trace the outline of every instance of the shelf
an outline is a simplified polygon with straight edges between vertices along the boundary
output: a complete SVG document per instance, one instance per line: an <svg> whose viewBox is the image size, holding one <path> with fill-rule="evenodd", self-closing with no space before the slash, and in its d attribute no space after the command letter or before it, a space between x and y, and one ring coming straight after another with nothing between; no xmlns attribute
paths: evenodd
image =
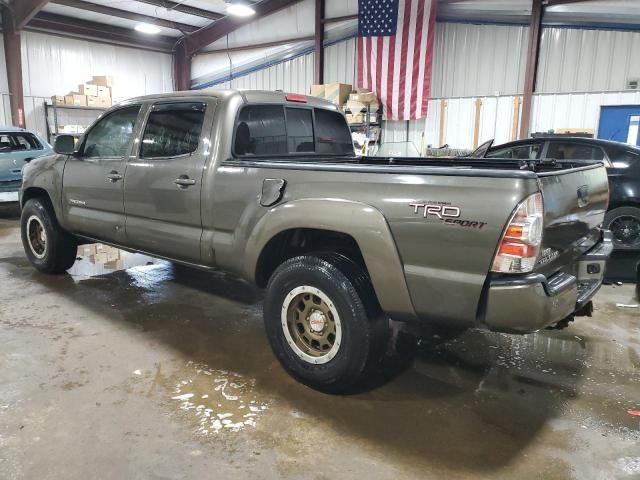
<svg viewBox="0 0 640 480"><path fill-rule="evenodd" d="M378 127L382 124L375 122L377 123L369 123L368 125L365 123L348 123L349 127L368 127L366 126L373 127Z"/></svg>
<svg viewBox="0 0 640 480"><path fill-rule="evenodd" d="M105 111L109 108L106 107L88 106L64 105L59 105L47 104L48 107L53 108L61 109L80 110L94 110Z"/></svg>

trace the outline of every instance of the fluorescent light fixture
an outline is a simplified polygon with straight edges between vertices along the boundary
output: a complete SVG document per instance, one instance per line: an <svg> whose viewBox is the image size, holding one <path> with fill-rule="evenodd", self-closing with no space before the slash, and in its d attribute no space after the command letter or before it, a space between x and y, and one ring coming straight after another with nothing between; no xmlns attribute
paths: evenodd
<svg viewBox="0 0 640 480"><path fill-rule="evenodd" d="M146 23L139 23L133 28L137 31L143 33L152 35L157 34L161 32L161 29L156 26Z"/></svg>
<svg viewBox="0 0 640 480"><path fill-rule="evenodd" d="M255 10L250 6L244 3L227 3L225 11L227 14L235 16L246 17L255 14Z"/></svg>

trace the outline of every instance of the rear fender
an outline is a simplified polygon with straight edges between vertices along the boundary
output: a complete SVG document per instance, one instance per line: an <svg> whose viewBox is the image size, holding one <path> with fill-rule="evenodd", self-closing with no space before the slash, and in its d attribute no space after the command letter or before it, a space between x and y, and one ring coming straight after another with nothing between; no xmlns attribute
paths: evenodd
<svg viewBox="0 0 640 480"><path fill-rule="evenodd" d="M411 300L405 279L403 266L388 224L380 211L366 204L338 199L303 199L281 204L269 210L259 221L253 229L246 245L244 269L246 277L254 280L257 262L262 251L269 241L282 231L298 228L307 228L333 231L349 235L356 241L363 257L379 302L383 310L395 320L412 321L417 319Z"/></svg>

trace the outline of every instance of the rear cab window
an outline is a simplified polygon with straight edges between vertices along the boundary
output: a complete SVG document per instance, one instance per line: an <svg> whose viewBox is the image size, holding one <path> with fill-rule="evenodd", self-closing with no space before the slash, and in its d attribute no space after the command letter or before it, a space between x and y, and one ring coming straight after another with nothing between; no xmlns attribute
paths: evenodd
<svg viewBox="0 0 640 480"><path fill-rule="evenodd" d="M170 103L159 103L152 106L145 126L140 153L140 158L168 158L191 154L197 150L200 142L206 109L206 104L201 102L174 102Z"/></svg>
<svg viewBox="0 0 640 480"><path fill-rule="evenodd" d="M344 117L338 112L320 108L276 105L246 105L241 109L236 125L234 147L234 154L238 157L249 157L333 155L354 155L350 131Z"/></svg>
<svg viewBox="0 0 640 480"><path fill-rule="evenodd" d="M550 141L545 157L557 160L604 160L604 153L601 147L596 145L591 145L574 142Z"/></svg>
<svg viewBox="0 0 640 480"><path fill-rule="evenodd" d="M525 160L531 160L540 158L542 147L542 143L534 143L530 144L497 149L489 152L485 157L489 158L520 159Z"/></svg>

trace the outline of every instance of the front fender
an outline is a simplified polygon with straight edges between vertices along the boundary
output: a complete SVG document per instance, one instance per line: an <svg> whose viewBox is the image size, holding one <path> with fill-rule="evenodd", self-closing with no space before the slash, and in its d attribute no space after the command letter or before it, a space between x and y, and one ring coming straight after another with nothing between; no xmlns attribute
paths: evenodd
<svg viewBox="0 0 640 480"><path fill-rule="evenodd" d="M257 222L248 239L244 257L244 270L246 277L255 280L256 266L260 255L267 243L279 233L290 229L305 228L328 230L350 235L359 246L381 307L388 315L397 320L412 321L417 319L405 279L403 266L389 227L382 213L373 207L362 203L338 199L303 199L281 204L271 209Z"/></svg>
<svg viewBox="0 0 640 480"><path fill-rule="evenodd" d="M37 158L33 160L23 168L23 177L22 186L20 192L20 203L22 208L26 199L30 198L29 191L35 189L46 192L49 197L59 223L64 227L61 201L62 183L64 167L67 156L54 154Z"/></svg>

